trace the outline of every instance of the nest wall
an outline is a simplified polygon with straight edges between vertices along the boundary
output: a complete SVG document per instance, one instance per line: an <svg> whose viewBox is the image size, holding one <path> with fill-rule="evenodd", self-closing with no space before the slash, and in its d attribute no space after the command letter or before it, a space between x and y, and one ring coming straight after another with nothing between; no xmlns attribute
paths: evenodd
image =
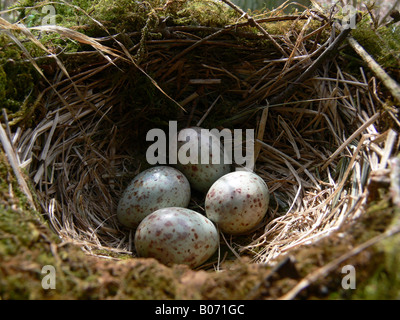
<svg viewBox="0 0 400 320"><path fill-rule="evenodd" d="M136 174L148 167L145 157L147 131L152 128L167 129L169 120L177 120L179 128L199 124L206 128L255 129L255 172L265 180L271 192L270 209L262 227L247 235L234 237L225 235L221 236L221 252L206 265L218 265L225 260L246 256L257 262L269 262L297 247L330 235L359 216L367 200L367 184L370 170L387 167L394 133L379 125L379 95L373 81L362 69L357 77L342 70L346 62L337 54L327 59L303 83L295 83L335 39L339 32L329 18L320 12L307 10L294 16L264 16L257 19L239 20L240 14L230 24L219 26L179 24L173 19L162 24L146 25L146 31L130 32L123 41L115 36L92 38L66 28L48 28L48 32L54 32L91 45L91 49L49 57L45 64L50 67L45 75L49 82L37 100L33 123L21 122L12 137L21 166L27 168L39 204L56 233L64 240L76 243L89 253L103 255L108 251L135 255L132 230L124 228L116 220L116 207L125 187ZM189 207L203 214L203 196L195 193ZM273 101L294 82L295 90L282 101ZM272 35L267 31L278 26L286 32ZM28 37L35 31L28 29Z"/></svg>

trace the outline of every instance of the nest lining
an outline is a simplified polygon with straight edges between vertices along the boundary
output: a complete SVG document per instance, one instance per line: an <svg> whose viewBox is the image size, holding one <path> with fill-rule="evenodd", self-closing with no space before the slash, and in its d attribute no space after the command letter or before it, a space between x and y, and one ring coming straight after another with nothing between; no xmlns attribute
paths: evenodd
<svg viewBox="0 0 400 320"><path fill-rule="evenodd" d="M96 254L100 249L135 255L132 230L125 229L118 222L115 215L118 202L127 183L147 166L143 157L146 130L159 126L165 128L168 120L178 120L181 127L202 123L207 128L256 128L256 171L267 183L271 193L271 206L263 226L246 237L221 237L221 244L229 247L238 258L245 253L257 262L269 262L297 247L328 236L360 215L367 199L367 180L370 171L386 167L393 147L393 131L379 132L377 106L379 98L373 85L361 69L362 81L341 70L341 59L330 59L285 102L271 105L267 102L280 93L312 64L314 55L320 54L335 37L334 33L322 44L317 43L332 25L328 18L307 10L292 22L291 35L274 36L278 46L287 54L283 59L281 50L270 43L263 33L248 33L248 23L238 23L235 27L240 36L227 39L221 31L209 30L209 35L199 41L195 28L184 31L192 36L186 41L164 39L146 41L146 58L138 65L132 55L139 46L113 54L112 49L97 40L94 46L99 53L81 52L74 55L91 56L91 63L72 70L57 69L50 87L43 92L41 99L46 114L34 127L17 130L12 138L20 164L27 166L40 204L55 231L64 240L76 243L89 253ZM131 79L141 79L149 92L143 99L134 88L140 84ZM196 196L189 206L195 210L204 213L201 196ZM310 31L307 26L317 21L321 27ZM305 20L300 29L297 24L300 19ZM226 50L230 50L230 60L226 59ZM131 87L136 94L128 96ZM223 257L211 263L222 263Z"/></svg>

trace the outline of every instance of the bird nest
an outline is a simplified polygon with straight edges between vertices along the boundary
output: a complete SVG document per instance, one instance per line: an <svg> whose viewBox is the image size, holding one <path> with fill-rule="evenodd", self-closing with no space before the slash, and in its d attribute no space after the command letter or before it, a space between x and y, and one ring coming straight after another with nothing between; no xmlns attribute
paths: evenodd
<svg viewBox="0 0 400 320"><path fill-rule="evenodd" d="M149 144L145 135L151 128L161 128L167 132L169 120L177 120L179 128L200 125L205 128L255 129L255 171L268 185L271 197L269 210L262 226L248 235L230 236L222 234L220 249L203 268L247 255L255 262L269 262L293 249L330 235L362 214L368 195L367 188L371 170L386 169L396 135L381 124L379 89L375 80L360 68L357 77L345 70L346 61L336 53L346 37L327 13L310 9L287 16L279 10L252 16L235 7L208 1L169 1L163 6L152 6L155 2L137 4L136 11L147 19L135 30L114 34L107 22L84 15L88 20L87 30L99 29L105 35L93 37L86 30L52 25L31 27L3 22L2 26L25 54L24 59L39 71L43 79L37 84L43 88L29 110L9 118L8 130L19 168L25 168L33 189L32 203L45 215L54 231L65 241L76 243L89 253L103 256L119 254L136 255L133 240L135 232L120 225L116 217L117 204L125 188L134 176L149 166L144 155ZM55 48L37 40L37 32L51 36L58 36L79 45L77 52L54 52ZM193 209L204 214L204 195L194 193L190 205ZM21 38L39 48L44 54L35 57L30 54ZM207 11L207 18L198 19L193 10Z"/></svg>

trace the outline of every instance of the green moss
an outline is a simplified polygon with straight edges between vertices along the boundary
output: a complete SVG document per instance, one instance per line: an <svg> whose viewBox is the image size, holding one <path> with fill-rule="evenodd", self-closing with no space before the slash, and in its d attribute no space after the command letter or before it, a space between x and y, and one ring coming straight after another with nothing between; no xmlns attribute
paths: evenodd
<svg viewBox="0 0 400 320"><path fill-rule="evenodd" d="M200 1L195 1L186 1L188 2L180 7L176 12L176 18L174 18L175 23L179 25L199 25L213 27L222 27L232 22L232 20L236 15L232 10L225 6L213 1ZM171 8L168 13L171 14L173 9Z"/></svg>
<svg viewBox="0 0 400 320"><path fill-rule="evenodd" d="M56 24L66 27L74 27L82 30L87 34L93 36L102 34L106 35L105 29L112 34L123 32L133 32L141 30L148 24L148 20L152 15L155 19L150 29L157 27L159 21L167 19L175 24L182 25L225 26L235 14L233 11L223 4L208 0L181 1L176 0L166 2L162 0L141 1L129 0L100 0L92 1L84 0L64 1L57 4L49 0L45 1L35 0L21 0L14 7L19 8L21 20L29 26L35 26L42 25L49 13L47 9L46 5L50 5L54 7L56 15Z"/></svg>
<svg viewBox="0 0 400 320"><path fill-rule="evenodd" d="M365 19L358 24L356 29L351 32L353 36L364 48L368 53L372 55L377 62L385 68L400 68L400 28L397 28L389 26L383 26L375 30L371 26L371 22Z"/></svg>
<svg viewBox="0 0 400 320"><path fill-rule="evenodd" d="M396 234L383 240L373 247L375 254L370 258L374 260L370 262L376 266L371 273L366 276L359 284L351 297L353 299L400 299L400 271L399 267L400 261L400 234ZM372 206L367 211L370 216L368 220L372 233L380 234L384 229L388 229L399 224L400 218L400 209L392 207L387 201L383 200ZM386 228L382 227L386 224ZM372 221L372 214L374 218Z"/></svg>
<svg viewBox="0 0 400 320"><path fill-rule="evenodd" d="M361 283L359 288L352 297L354 299L366 299L370 300L385 299L396 300L400 299L400 273L399 269L400 257L400 236L398 235L382 241L378 246L378 251L379 249L382 255L382 262L373 274L366 280Z"/></svg>
<svg viewBox="0 0 400 320"><path fill-rule="evenodd" d="M27 57L11 40L6 34L0 34L0 105L7 110L12 113L16 112L25 101L27 103L32 101L32 94L35 90L35 85L39 78L38 74L32 65L28 61L24 61ZM25 46L27 50L34 57L41 54L40 50L38 50L30 44L26 44Z"/></svg>
<svg viewBox="0 0 400 320"><path fill-rule="evenodd" d="M24 248L29 247L38 239L39 233L31 219L23 219L18 215L18 211L14 211L8 210L2 206L0 206L0 228L3 232L3 236L0 242L0 250L1 254L6 255L14 255L20 252L20 250L24 250ZM20 223L16 225L10 220L18 220Z"/></svg>
<svg viewBox="0 0 400 320"><path fill-rule="evenodd" d="M41 1L39 0L20 0L10 7L19 11L19 20L29 27L50 24L54 21L56 25L61 25L65 27L74 26L87 22L87 14L85 13L92 5L94 1L84 0L75 0L55 2L50 0ZM54 13L55 20L49 19L53 17Z"/></svg>
<svg viewBox="0 0 400 320"><path fill-rule="evenodd" d="M0 228L1 232L0 243L0 257L4 257L16 255L25 252L27 248L32 248L37 241L38 243L44 222L43 218L36 212L29 209L25 195L21 192L9 166L8 166L6 158L4 154L0 151L0 181L2 182L0 185ZM57 238L55 236L53 240Z"/></svg>

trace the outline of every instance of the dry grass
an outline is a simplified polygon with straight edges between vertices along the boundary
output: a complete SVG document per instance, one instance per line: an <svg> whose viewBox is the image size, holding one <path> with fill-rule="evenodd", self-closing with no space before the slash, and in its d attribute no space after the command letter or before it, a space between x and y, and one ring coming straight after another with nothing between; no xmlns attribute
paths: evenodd
<svg viewBox="0 0 400 320"><path fill-rule="evenodd" d="M40 97L41 109L47 112L33 127L18 127L18 121L10 122L13 132L1 132L2 138L11 144L8 153L12 154L18 167L27 169L41 207L55 231L63 240L77 243L86 251L93 254L99 249L134 254L133 232L120 226L115 216L118 201L127 182L142 169L139 155L120 146L129 139L144 139L134 126L134 117L146 112L148 106L143 105L141 113L133 114L121 102L120 91L123 81L114 83L103 77L106 71L133 67L148 78L161 94L187 111L181 113L181 123L193 125L205 122L223 112L219 128L256 128L256 172L268 183L272 199L268 218L245 245L239 238L223 239L236 255L249 254L255 262L267 263L297 247L331 235L363 213L367 200L370 173L389 168L389 160L398 146L397 133L383 125L380 111L383 104L374 78L369 78L362 68L358 79L342 70L342 62L335 57L324 59L315 71L282 102L269 103L300 77L334 41L337 35L331 31L332 21L322 12L307 10L295 18L275 16L256 19L245 15L235 23L224 28L190 27L169 27L168 32L187 35L185 39L150 39L146 41L147 56L139 64L134 55L139 51L139 42L128 49L114 38L116 49L67 28L40 27L48 32L57 32L82 43L90 44L96 51L75 53L71 55L90 57L90 64L82 64L80 69L68 70L59 58L41 45L32 34L34 29L1 21L1 25L23 51L24 45L12 32L17 32L44 49L56 63L57 70ZM267 30L272 20L286 20L288 34L271 35ZM217 54L229 49L241 58L228 61ZM223 110L228 102L237 106L228 120ZM259 45L260 39L273 44L265 47ZM41 71L35 59L28 57L29 61ZM199 201L191 204L201 211L202 205ZM192 81L202 79L198 84L202 89L195 88ZM241 34L241 38L229 37Z"/></svg>

